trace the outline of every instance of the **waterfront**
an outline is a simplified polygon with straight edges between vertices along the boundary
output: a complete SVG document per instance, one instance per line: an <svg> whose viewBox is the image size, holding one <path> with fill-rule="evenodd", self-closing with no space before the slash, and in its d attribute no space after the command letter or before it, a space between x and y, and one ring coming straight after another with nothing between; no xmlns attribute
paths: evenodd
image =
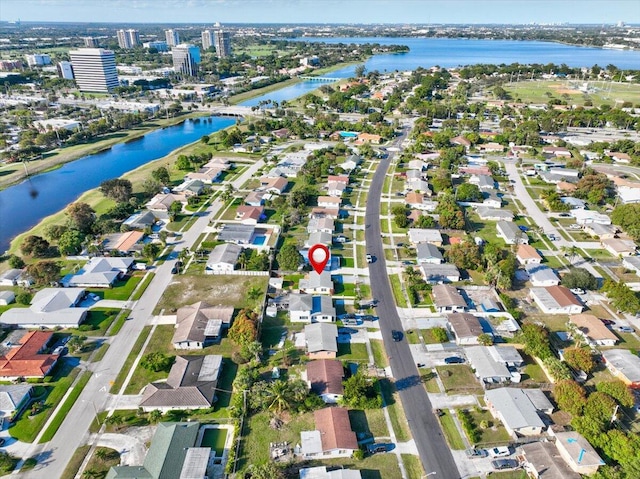
<svg viewBox="0 0 640 479"><path fill-rule="evenodd" d="M32 227L44 218L64 208L86 191L97 187L104 180L117 177L140 166L164 156L174 150L199 139L203 135L212 133L233 124L236 119L217 117L204 117L197 119L191 119L177 125L157 130L131 142L118 144L106 151L68 163L55 170L34 176L23 182L0 191L0 252L7 249L12 238Z"/></svg>
<svg viewBox="0 0 640 479"><path fill-rule="evenodd" d="M144 164L162 157L174 150L199 139L202 135L213 133L234 123L235 119L206 117L155 131L134 142L115 145L110 150L71 162L56 170L35 176L24 182L0 191L0 251L7 249L12 238L30 228L47 216L59 211L86 191L96 187L104 180L117 177ZM371 56L365 63L367 70L389 71L406 70L437 65L448 67L478 63L549 63L591 66L597 63L603 67L611 63L619 67L640 69L640 51L621 51L571 46L553 43L520 41L490 40L402 38L305 38L300 40L333 43L359 43L404 44L410 47L410 52ZM280 102L299 97L318 88L321 84L310 81L304 81L252 98L240 104L244 106L254 106L265 100ZM354 74L355 64L321 75L333 78L347 78Z"/></svg>

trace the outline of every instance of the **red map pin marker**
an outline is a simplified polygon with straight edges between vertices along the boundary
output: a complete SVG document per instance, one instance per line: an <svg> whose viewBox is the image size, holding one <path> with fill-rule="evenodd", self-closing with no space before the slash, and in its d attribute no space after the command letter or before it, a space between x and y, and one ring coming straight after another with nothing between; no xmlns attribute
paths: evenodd
<svg viewBox="0 0 640 479"><path fill-rule="evenodd" d="M325 245L321 244L315 244L309 249L308 254L308 258L310 263L316 272L316 273L321 274L325 267L328 262L330 255L329 249Z"/></svg>

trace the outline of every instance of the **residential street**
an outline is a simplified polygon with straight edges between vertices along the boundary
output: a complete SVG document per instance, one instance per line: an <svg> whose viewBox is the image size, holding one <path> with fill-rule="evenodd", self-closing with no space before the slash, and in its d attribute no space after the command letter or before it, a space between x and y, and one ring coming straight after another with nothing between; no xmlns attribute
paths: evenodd
<svg viewBox="0 0 640 479"><path fill-rule="evenodd" d="M381 160L370 186L365 221L365 235L367 246L367 252L373 256L374 260L369 266L371 285L373 297L378 300L377 311L385 347L397 389L426 474L435 473L436 477L454 479L460 476L449 447L446 442L437 419L434 414L426 390L421 381L406 338L397 342L392 339L392 330L403 330L388 277L381 236L380 219L380 205L382 188L388 167L395 153L390 153L389 157ZM400 145L407 131L394 142L396 146Z"/></svg>

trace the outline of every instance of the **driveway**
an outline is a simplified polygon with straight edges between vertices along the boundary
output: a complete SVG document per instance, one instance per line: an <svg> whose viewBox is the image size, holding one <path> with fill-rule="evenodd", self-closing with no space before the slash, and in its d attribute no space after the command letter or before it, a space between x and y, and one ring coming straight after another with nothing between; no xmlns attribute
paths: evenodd
<svg viewBox="0 0 640 479"><path fill-rule="evenodd" d="M131 428L125 434L105 433L100 435L95 442L96 446L110 448L119 452L121 456L121 465L125 465L134 466L143 464L147 451L145 443L151 440L156 427L147 427L145 428Z"/></svg>

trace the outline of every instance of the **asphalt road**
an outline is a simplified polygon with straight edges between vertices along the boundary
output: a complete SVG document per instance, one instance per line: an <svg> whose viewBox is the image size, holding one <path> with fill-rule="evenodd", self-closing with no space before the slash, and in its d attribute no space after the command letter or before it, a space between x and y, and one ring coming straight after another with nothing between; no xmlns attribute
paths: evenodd
<svg viewBox="0 0 640 479"><path fill-rule="evenodd" d="M380 216L380 203L383 184L390 162L396 153L390 153L388 158L381 160L370 186L367 203L365 221L365 236L368 253L374 257L375 261L369 265L370 279L373 297L378 300L377 313L387 355L389 359L396 387L399 393L403 407L426 474L434 472L437 479L458 479L460 475L437 419L432 411L432 407L412 356L406 337L396 343L392 337L392 330L403 330L397 311L387 272L381 237ZM406 133L396 141L394 146L399 146Z"/></svg>

